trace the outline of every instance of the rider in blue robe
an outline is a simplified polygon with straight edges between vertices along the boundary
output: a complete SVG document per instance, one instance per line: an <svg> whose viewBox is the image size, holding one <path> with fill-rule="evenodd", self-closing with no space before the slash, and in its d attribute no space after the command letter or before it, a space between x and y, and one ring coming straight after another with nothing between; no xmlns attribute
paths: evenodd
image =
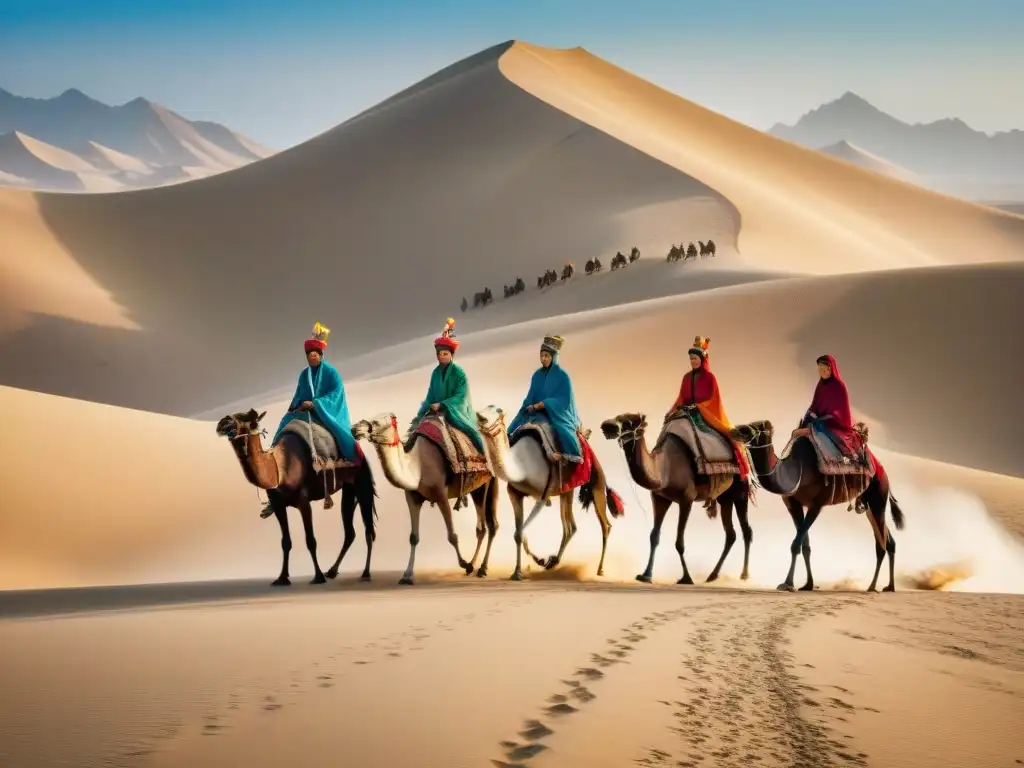
<svg viewBox="0 0 1024 768"><path fill-rule="evenodd" d="M564 342L561 336L546 336L541 346L541 367L534 372L528 392L517 415L509 425L508 432L512 436L523 424L548 420L554 429L563 458L571 462L582 462L582 451L578 435L581 422L576 408L571 378L558 363L558 354Z"/></svg>
<svg viewBox="0 0 1024 768"><path fill-rule="evenodd" d="M344 384L337 369L323 358L327 343L328 330L318 323L314 329L314 335L304 343L308 366L299 374L295 394L273 437L272 445L277 443L284 428L295 419L318 423L329 431L337 444L340 457L348 461L355 461L357 457L356 444L353 435ZM262 518L273 513L269 501L261 513ZM326 497L325 508L333 506Z"/></svg>

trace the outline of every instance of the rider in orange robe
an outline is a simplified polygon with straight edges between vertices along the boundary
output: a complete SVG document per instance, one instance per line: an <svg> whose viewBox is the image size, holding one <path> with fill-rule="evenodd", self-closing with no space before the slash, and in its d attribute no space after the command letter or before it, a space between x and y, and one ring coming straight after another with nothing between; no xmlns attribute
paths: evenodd
<svg viewBox="0 0 1024 768"><path fill-rule="evenodd" d="M747 480L749 473L749 466L746 455L741 446L732 439L730 433L732 426L725 411L716 377L710 370L708 352L710 339L698 336L688 351L692 370L684 375L678 396L669 414L681 409L696 410L707 426L727 439L733 448L738 466L741 479Z"/></svg>

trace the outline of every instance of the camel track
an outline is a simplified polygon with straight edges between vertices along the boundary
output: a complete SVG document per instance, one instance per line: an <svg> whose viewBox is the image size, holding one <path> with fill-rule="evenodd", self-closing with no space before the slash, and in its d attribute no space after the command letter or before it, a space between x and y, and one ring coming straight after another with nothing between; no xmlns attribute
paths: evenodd
<svg viewBox="0 0 1024 768"><path fill-rule="evenodd" d="M587 708L619 675L628 676L625 666L649 652L647 642L654 633L674 633L677 658L665 662L665 674L677 677L678 698L657 702L671 710L671 746L650 747L633 762L644 767L696 768L700 766L793 766L799 768L864 765L868 755L851 750L829 725L830 721L843 721L852 704L800 682L788 646L787 633L807 620L863 602L858 596L838 601L817 599L775 599L767 615L762 600L739 596L674 610L651 612L605 640L604 647L593 649L587 661L559 682L555 692L517 730L518 739L499 742L503 758L490 761L495 768L525 768L558 750L550 743L563 728L586 728Z"/></svg>

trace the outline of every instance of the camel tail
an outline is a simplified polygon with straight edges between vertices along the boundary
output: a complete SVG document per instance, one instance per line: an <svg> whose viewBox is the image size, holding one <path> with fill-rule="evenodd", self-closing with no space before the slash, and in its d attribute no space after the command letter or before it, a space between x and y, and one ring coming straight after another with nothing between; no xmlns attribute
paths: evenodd
<svg viewBox="0 0 1024 768"><path fill-rule="evenodd" d="M371 540L376 540L376 522L378 518L376 503L378 495L375 485L375 481L370 463L364 458L362 465L358 469L355 480L356 493L361 515L365 529L371 536Z"/></svg>
<svg viewBox="0 0 1024 768"><path fill-rule="evenodd" d="M612 517L618 518L624 516L624 504L620 496L612 488L608 487L606 490L607 505Z"/></svg>
<svg viewBox="0 0 1024 768"><path fill-rule="evenodd" d="M890 492L889 498L890 508L890 512L895 526L897 530L903 530L905 523L905 516L894 495Z"/></svg>

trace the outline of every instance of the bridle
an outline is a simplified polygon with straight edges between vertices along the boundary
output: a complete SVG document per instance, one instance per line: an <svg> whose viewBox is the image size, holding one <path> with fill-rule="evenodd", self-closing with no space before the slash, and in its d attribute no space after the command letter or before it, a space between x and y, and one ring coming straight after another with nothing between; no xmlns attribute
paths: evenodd
<svg viewBox="0 0 1024 768"><path fill-rule="evenodd" d="M241 441L243 455L248 456L248 437L255 436L262 438L268 434L265 428L254 428L250 425L246 430L240 431L239 428L242 423L237 420L233 419L233 426L227 431L224 434L232 444Z"/></svg>

